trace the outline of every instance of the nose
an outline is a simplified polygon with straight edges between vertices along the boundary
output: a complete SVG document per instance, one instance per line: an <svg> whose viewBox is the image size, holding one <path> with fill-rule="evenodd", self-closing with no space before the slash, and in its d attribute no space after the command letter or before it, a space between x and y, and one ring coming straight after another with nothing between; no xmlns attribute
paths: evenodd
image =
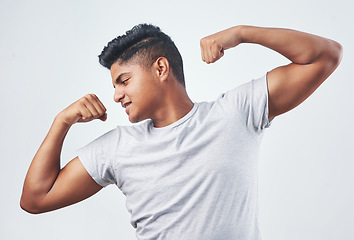
<svg viewBox="0 0 354 240"><path fill-rule="evenodd" d="M120 89L117 85L115 88L114 97L114 101L118 103L119 102L123 99L125 95L124 94L124 93L121 88Z"/></svg>

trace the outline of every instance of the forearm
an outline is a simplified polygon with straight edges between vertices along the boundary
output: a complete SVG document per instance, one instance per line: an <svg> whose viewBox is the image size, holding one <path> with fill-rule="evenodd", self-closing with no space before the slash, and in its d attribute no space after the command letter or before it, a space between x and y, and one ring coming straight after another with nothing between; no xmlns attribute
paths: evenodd
<svg viewBox="0 0 354 240"><path fill-rule="evenodd" d="M310 64L322 58L331 58L335 59L340 58L341 46L335 41L322 37L294 30L277 28L268 28L248 26L240 26L232 28L235 34L239 34L242 43L255 43L269 48L281 54L296 64Z"/></svg>
<svg viewBox="0 0 354 240"><path fill-rule="evenodd" d="M48 193L53 185L60 171L60 156L63 143L65 137L70 127L70 126L63 123L63 122L58 115L54 121L47 135L33 159L25 179L21 201L21 205L23 204L32 205L33 203L38 201Z"/></svg>
<svg viewBox="0 0 354 240"><path fill-rule="evenodd" d="M273 118L292 109L298 105L311 95L330 75L335 70L339 64L342 56L342 48L340 44L332 40L310 34L288 29L270 28L247 26L240 25L224 30L201 39L200 43L202 60L207 63L213 63L222 57L227 49L235 47L242 43L253 43L261 45L276 51L289 59L293 63L278 67L268 72L267 79L269 110L268 119Z"/></svg>
<svg viewBox="0 0 354 240"><path fill-rule="evenodd" d="M94 181L84 168L77 157L68 163L64 168L60 169L60 156L63 143L66 135L71 126L78 122L89 122L95 119L99 119L103 121L107 119L106 109L100 100L93 94L88 94L73 103L61 112L55 119L47 135L32 161L25 179L20 205L25 211L32 213L40 213L54 210L80 201L99 191L102 187Z"/></svg>

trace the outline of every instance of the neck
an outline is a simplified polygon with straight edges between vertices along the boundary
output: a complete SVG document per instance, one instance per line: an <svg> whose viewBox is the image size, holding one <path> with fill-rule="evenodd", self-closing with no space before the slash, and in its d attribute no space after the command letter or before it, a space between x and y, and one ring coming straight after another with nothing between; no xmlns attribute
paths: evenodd
<svg viewBox="0 0 354 240"><path fill-rule="evenodd" d="M185 88L181 84L176 81L172 81L170 84L174 86L168 86L165 88L165 92L163 101L163 105L160 107L155 116L152 120L155 128L159 128L167 126L177 121L185 116L192 109L194 104L189 97L187 93Z"/></svg>

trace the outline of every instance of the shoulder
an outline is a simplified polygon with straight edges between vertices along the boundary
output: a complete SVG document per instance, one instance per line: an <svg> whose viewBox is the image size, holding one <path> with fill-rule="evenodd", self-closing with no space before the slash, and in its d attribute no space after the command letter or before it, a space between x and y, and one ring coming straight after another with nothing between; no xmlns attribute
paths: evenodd
<svg viewBox="0 0 354 240"><path fill-rule="evenodd" d="M227 96L236 97L250 97L253 95L261 93L262 95L266 93L267 91L267 85L266 74L261 77L253 79L242 84L228 91L221 95L221 97L229 97Z"/></svg>
<svg viewBox="0 0 354 240"><path fill-rule="evenodd" d="M79 155L80 159L89 158L95 158L92 156L100 156L100 157L104 156L105 158L110 157L114 157L115 153L128 145L136 142L141 136L147 123L145 121L144 123L131 125L132 126L118 126L103 134L92 141L77 151L78 155Z"/></svg>
<svg viewBox="0 0 354 240"><path fill-rule="evenodd" d="M249 129L253 129L257 131L264 128L269 126L268 117L268 92L266 74L259 78L253 79L238 86L220 95L216 101L216 105L220 106L226 116L236 117L244 123Z"/></svg>
<svg viewBox="0 0 354 240"><path fill-rule="evenodd" d="M268 96L267 84L266 75L259 78L253 79L238 86L234 88L219 95L215 102L220 105L229 110L230 107L235 110L240 110L244 111L254 107L258 105L267 100Z"/></svg>
<svg viewBox="0 0 354 240"><path fill-rule="evenodd" d="M93 140L84 147L85 148L93 148L102 149L103 151L107 151L107 149L117 147L118 142L120 142L122 138L126 141L131 137L137 136L140 133L144 132L146 128L147 122L141 122L143 123L139 123L131 125L124 126L124 125L117 126L113 129L109 130Z"/></svg>

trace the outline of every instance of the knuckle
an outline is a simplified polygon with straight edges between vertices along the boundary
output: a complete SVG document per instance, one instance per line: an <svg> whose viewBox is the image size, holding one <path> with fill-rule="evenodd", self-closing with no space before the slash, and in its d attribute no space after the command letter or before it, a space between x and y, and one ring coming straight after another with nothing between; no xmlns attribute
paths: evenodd
<svg viewBox="0 0 354 240"><path fill-rule="evenodd" d="M86 98L90 100L94 98L92 94L88 94L87 93Z"/></svg>
<svg viewBox="0 0 354 240"><path fill-rule="evenodd" d="M102 115L105 111L103 110L105 109L100 109L102 108L98 109L98 114Z"/></svg>
<svg viewBox="0 0 354 240"><path fill-rule="evenodd" d="M77 102L82 106L83 106L87 100L84 96L83 98L82 98Z"/></svg>
<svg viewBox="0 0 354 240"><path fill-rule="evenodd" d="M87 94L82 98L85 99L87 101L91 101L97 98L96 97L94 94Z"/></svg>
<svg viewBox="0 0 354 240"><path fill-rule="evenodd" d="M89 95L87 94L80 99L85 100L87 100L89 97Z"/></svg>

